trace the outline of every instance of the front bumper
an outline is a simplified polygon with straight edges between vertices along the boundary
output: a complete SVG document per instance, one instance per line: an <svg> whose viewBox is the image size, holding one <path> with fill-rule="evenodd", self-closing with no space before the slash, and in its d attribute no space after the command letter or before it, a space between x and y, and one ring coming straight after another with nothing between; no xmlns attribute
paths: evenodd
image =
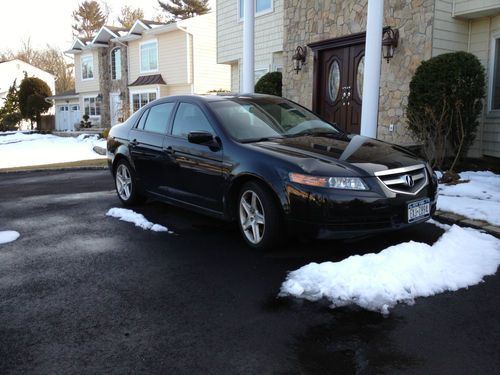
<svg viewBox="0 0 500 375"><path fill-rule="evenodd" d="M365 192L357 191L345 191L322 188L314 188L290 183L286 188L289 205L286 215L288 226L292 233L298 232L314 238L351 238L404 228L427 221L435 213L437 198L437 183L431 179L428 185L415 195L399 194L393 194L389 196L382 190L373 189ZM408 204L429 197L431 205L431 215L411 223L408 222Z"/></svg>

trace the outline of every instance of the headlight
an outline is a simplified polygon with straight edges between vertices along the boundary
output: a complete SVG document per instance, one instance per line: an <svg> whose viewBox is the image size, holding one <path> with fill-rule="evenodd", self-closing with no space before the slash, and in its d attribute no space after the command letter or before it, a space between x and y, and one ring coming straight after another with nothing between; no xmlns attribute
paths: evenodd
<svg viewBox="0 0 500 375"><path fill-rule="evenodd" d="M355 177L322 177L307 175L296 173L289 173L290 181L303 185L321 187L338 189L347 190L369 190L368 186L364 182L361 178Z"/></svg>

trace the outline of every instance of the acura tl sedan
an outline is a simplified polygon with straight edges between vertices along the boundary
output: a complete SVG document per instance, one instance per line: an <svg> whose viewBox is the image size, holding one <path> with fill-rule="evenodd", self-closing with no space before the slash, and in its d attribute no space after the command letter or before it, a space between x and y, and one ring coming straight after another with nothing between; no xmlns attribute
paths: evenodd
<svg viewBox="0 0 500 375"><path fill-rule="evenodd" d="M118 197L125 206L133 206L148 197L225 220L236 221L243 238L248 245L255 248L270 248L290 235L299 234L321 238L349 238L402 228L424 222L430 218L436 207L437 178L427 163L404 148L362 136L347 134L297 104L282 98L264 95L241 95L237 96L172 96L159 99L144 106L126 121L111 128L107 145L109 166L115 181Z"/></svg>

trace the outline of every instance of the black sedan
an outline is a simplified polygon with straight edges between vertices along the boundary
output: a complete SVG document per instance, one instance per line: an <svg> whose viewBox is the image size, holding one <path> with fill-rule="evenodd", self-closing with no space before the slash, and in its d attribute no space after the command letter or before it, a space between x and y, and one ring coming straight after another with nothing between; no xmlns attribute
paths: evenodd
<svg viewBox="0 0 500 375"><path fill-rule="evenodd" d="M346 238L401 228L428 220L435 209L437 193L437 178L427 163L404 148L362 136L346 134L299 105L282 98L263 95L242 95L238 96L174 96L159 99L143 107L122 124L112 127L108 140L108 162L115 181L119 199L128 207L149 197L226 220L236 220L246 244L256 248L266 248L275 245L290 234L300 233L321 238Z"/></svg>

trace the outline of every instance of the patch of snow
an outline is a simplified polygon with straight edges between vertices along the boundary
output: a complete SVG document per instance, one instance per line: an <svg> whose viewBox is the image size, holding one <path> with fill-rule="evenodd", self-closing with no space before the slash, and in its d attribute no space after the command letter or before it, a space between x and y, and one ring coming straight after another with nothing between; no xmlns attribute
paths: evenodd
<svg viewBox="0 0 500 375"><path fill-rule="evenodd" d="M14 231L0 231L0 244L4 244L7 243L12 242L19 238L20 234L18 232Z"/></svg>
<svg viewBox="0 0 500 375"><path fill-rule="evenodd" d="M432 224L444 230L447 230L451 228L451 226L450 225L439 222L433 219L429 219L427 222L427 223Z"/></svg>
<svg viewBox="0 0 500 375"><path fill-rule="evenodd" d="M462 181L469 181L454 185L439 184L439 195L436 209L457 214L473 219L483 220L495 225L500 225L500 176L490 171L480 171L478 172L463 172L459 174Z"/></svg>
<svg viewBox="0 0 500 375"><path fill-rule="evenodd" d="M413 304L415 298L431 296L446 291L455 291L481 282L485 275L494 275L500 262L500 241L492 236L470 228L462 228L454 225L442 235L438 241L432 245L411 241L390 247L377 254L355 255L339 262L311 263L297 270L290 272L281 287L280 296L291 296L316 301L325 298L330 301L333 308L350 304L355 304L366 309L388 314L389 310L399 302Z"/></svg>
<svg viewBox="0 0 500 375"><path fill-rule="evenodd" d="M141 214L137 213L133 210L120 208L111 208L106 215L120 219L120 220L132 223L136 226L146 230L151 230L157 232L165 232L172 233L169 229L159 224L155 224L149 221Z"/></svg>
<svg viewBox="0 0 500 375"><path fill-rule="evenodd" d="M107 156L100 155L93 151L94 146L106 148L106 140L99 139L97 135L81 135L77 138L69 137L62 137L46 134L26 134L19 132L0 136L0 168L7 168L50 164L104 158Z"/></svg>

